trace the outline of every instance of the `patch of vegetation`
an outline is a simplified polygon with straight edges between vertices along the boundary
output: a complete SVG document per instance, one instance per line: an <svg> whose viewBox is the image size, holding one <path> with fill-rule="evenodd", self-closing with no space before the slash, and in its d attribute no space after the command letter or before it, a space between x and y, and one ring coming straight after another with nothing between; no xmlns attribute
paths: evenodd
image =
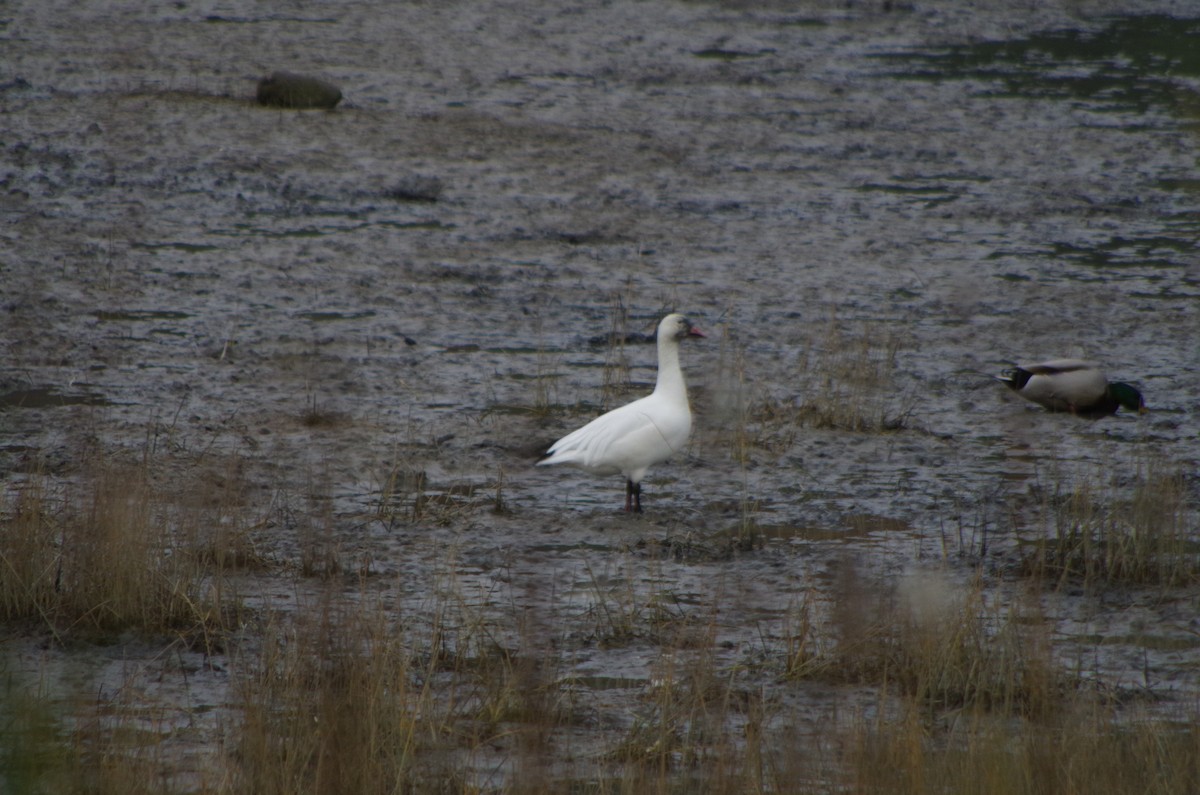
<svg viewBox="0 0 1200 795"><path fill-rule="evenodd" d="M814 605L808 601L798 605L789 642L787 672L793 678L879 686L904 694L931 719L949 710L993 711L1030 717L1049 715L1061 704L1062 695L1077 684L1054 664L1047 639L1014 606L994 607L987 604L981 581L964 588L939 578L910 578L901 584L899 593L865 588L852 573L843 576L826 626L814 621Z"/></svg>
<svg viewBox="0 0 1200 795"><path fill-rule="evenodd" d="M181 633L203 639L222 629L238 605L224 600L217 582L223 566L246 565L255 555L222 504L194 508L205 516L168 508L151 475L152 460L132 466L111 461L96 462L77 481L52 492L49 480L36 474L10 493L0 513L0 621L33 623L61 638L66 634L113 635L129 630L160 635Z"/></svg>
<svg viewBox="0 0 1200 795"><path fill-rule="evenodd" d="M1036 510L1032 531L1021 532L1025 551L1020 562L1023 573L1058 586L1081 585L1089 589L1118 586L1180 587L1200 583L1200 541L1195 536L1195 510L1188 499L1187 484L1182 470L1157 462L1117 466L1117 471L1102 476L1057 480L1046 490Z"/></svg>

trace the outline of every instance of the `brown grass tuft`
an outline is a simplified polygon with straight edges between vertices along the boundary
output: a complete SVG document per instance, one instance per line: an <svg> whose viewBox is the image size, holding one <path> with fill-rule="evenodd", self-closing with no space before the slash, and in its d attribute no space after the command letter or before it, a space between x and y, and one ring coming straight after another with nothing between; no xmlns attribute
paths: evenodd
<svg viewBox="0 0 1200 795"><path fill-rule="evenodd" d="M831 317L822 341L805 352L802 366L807 375L803 402L794 408L794 420L805 427L874 432L901 429L910 408L900 408L893 376L896 369L896 357L904 341L902 335L889 326L881 324L864 324L858 333L847 332L835 317Z"/></svg>
<svg viewBox="0 0 1200 795"><path fill-rule="evenodd" d="M376 792L383 781L402 786L411 776L417 751L428 743L419 736L413 700L420 697L422 687L413 681L413 659L399 635L392 633L380 615L351 610L325 597L310 617L302 617L294 624L273 623L267 628L260 657L252 661L239 687L243 710L235 756L233 791L269 795L273 793Z"/></svg>
<svg viewBox="0 0 1200 795"><path fill-rule="evenodd" d="M192 534L196 525L186 525L166 511L149 474L149 464L133 465L97 462L73 484L63 486L60 494L49 493L46 479L35 475L18 488L2 511L3 525L0 542L0 615L6 621L33 621L59 635L74 631L112 633L132 629L145 632L198 634L204 637L224 623L224 613L235 605L222 603L213 564L219 558L225 562L223 540L208 534L202 539Z"/></svg>
<svg viewBox="0 0 1200 795"><path fill-rule="evenodd" d="M985 710L1030 717L1052 714L1073 682L1054 665L1047 640L1021 612L1019 605L989 605L981 581L961 586L941 577L926 575L908 577L892 589L865 588L852 571L843 575L825 634L813 618L814 605L807 600L797 607L790 640L787 670L792 678L817 678L828 681L869 685L897 691L911 698L932 718L948 710Z"/></svg>
<svg viewBox="0 0 1200 795"><path fill-rule="evenodd" d="M1142 463L1097 477L1085 477L1075 481L1058 480L1044 498L1037 514L1040 529L1034 539L1024 538L1023 572L1057 585L1080 584L1087 588L1125 585L1167 587L1186 586L1200 582L1200 545L1193 535L1196 507L1190 503L1183 471L1158 462Z"/></svg>

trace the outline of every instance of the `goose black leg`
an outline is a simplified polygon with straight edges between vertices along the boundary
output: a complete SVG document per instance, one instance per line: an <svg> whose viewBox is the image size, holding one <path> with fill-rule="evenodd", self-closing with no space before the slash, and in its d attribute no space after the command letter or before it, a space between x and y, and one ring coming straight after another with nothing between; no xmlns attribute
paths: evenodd
<svg viewBox="0 0 1200 795"><path fill-rule="evenodd" d="M642 512L642 508L640 498L641 490L640 483L634 484L635 512L640 513Z"/></svg>
<svg viewBox="0 0 1200 795"><path fill-rule="evenodd" d="M640 491L641 493L640 483L635 483L627 479L626 490L626 495L625 512L631 511L641 513L642 511L640 500Z"/></svg>

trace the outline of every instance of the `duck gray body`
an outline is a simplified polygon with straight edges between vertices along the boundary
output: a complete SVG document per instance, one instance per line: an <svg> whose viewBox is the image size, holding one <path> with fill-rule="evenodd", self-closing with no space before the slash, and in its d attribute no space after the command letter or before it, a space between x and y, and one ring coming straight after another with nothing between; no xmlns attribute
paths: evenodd
<svg viewBox="0 0 1200 795"><path fill-rule="evenodd" d="M1019 365L996 378L1008 386L1019 395L1054 412L1067 412L1090 418L1099 418L1113 414L1121 407L1141 413L1147 411L1141 392L1125 382L1110 382L1096 364L1076 359L1057 359L1039 363Z"/></svg>

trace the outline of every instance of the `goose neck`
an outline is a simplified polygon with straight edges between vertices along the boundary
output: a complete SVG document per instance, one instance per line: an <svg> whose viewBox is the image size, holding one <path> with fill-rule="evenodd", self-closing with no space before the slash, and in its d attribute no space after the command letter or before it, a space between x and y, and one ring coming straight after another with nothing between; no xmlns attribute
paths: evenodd
<svg viewBox="0 0 1200 795"><path fill-rule="evenodd" d="M655 393L675 395L686 395L686 386L679 358L679 343L674 340L663 340L658 342L658 369Z"/></svg>

